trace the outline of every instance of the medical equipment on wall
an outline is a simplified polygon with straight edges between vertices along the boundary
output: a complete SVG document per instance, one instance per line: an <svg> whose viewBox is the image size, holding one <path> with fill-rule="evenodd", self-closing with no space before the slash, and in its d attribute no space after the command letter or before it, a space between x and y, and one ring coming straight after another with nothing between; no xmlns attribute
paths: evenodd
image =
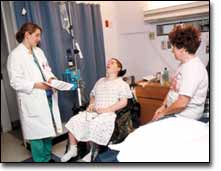
<svg viewBox="0 0 221 171"><path fill-rule="evenodd" d="M67 60L68 65L63 74L63 80L67 82L72 84L74 86L70 89L72 90L76 90L78 87L78 81L80 81L80 70L78 69L76 69L74 60L73 59L71 49L69 49L66 51L67 55Z"/></svg>

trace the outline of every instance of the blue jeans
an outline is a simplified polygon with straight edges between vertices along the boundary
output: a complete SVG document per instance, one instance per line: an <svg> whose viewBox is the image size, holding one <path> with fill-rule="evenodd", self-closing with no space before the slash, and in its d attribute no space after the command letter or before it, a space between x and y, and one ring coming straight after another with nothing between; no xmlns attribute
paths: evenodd
<svg viewBox="0 0 221 171"><path fill-rule="evenodd" d="M108 148L108 150L100 154L99 153L95 160L95 162L120 162L117 160L117 156L119 152L119 151L112 150Z"/></svg>
<svg viewBox="0 0 221 171"><path fill-rule="evenodd" d="M158 120L157 121L169 118L173 117L177 117L176 116L175 114L169 114L171 115L167 115L163 117Z"/></svg>

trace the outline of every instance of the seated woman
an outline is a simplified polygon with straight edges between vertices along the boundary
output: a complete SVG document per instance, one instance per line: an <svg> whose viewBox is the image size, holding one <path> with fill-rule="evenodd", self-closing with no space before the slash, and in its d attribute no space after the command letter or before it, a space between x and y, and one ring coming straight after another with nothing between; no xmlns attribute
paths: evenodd
<svg viewBox="0 0 221 171"><path fill-rule="evenodd" d="M173 114L197 120L203 115L204 105L207 93L208 85L208 75L204 65L199 58L195 54L201 42L200 37L200 31L192 26L178 25L172 31L169 35L169 39L173 47L172 50L176 59L181 62L172 80L170 90L161 107L156 110L153 120L157 120L163 117Z"/></svg>
<svg viewBox="0 0 221 171"><path fill-rule="evenodd" d="M125 74L125 70L122 70L122 65L120 61L114 58L113 58L108 61L106 69L106 77L99 79L92 90L90 96L90 103L87 109L87 111L81 112L77 115L72 117L69 121L65 126L69 131L69 136L70 146L68 151L61 159L62 162L65 162L69 160L73 157L77 156L77 144L80 140L86 142L91 141L97 144L102 145L107 145L111 137L114 130L116 116L115 111L119 110L127 105L127 98L133 98L128 84L122 80L121 76Z"/></svg>

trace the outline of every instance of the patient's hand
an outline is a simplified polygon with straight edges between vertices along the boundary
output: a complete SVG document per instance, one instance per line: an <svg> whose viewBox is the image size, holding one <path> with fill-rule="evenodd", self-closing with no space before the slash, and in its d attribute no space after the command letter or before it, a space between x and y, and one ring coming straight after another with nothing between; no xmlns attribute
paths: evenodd
<svg viewBox="0 0 221 171"><path fill-rule="evenodd" d="M94 104L91 104L87 107L86 111L89 112L94 112Z"/></svg>
<svg viewBox="0 0 221 171"><path fill-rule="evenodd" d="M102 113L106 113L111 112L111 111L109 107L105 108L96 108L96 112L100 114Z"/></svg>

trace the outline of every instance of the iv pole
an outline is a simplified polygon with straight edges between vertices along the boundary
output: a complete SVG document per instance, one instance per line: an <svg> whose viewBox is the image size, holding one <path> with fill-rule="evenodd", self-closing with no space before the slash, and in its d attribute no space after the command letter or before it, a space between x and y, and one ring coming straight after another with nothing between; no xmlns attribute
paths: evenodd
<svg viewBox="0 0 221 171"><path fill-rule="evenodd" d="M71 10L70 3L71 3L70 1L66 1L67 3L68 8L67 10L68 18L70 26L69 25L69 30L72 40L72 47L74 51L73 50L74 54L75 66L76 71L78 71L77 59L77 55L79 55L79 52L82 53L79 51L79 46L76 40L75 39L74 34L72 21ZM82 99L81 95L80 84L79 80L77 80L77 91L78 95L79 107L83 106L82 105ZM82 58L83 58L82 54L79 56Z"/></svg>

